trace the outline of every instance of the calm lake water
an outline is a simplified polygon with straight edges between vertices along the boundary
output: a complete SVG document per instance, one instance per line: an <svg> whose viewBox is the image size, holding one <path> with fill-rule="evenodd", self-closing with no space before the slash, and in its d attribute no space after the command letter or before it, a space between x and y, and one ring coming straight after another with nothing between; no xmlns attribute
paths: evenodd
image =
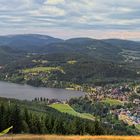
<svg viewBox="0 0 140 140"><path fill-rule="evenodd" d="M1 82L0 80L0 97L14 98L16 99L27 100L31 100L35 98L36 97L40 97L51 98L49 99L53 98L61 100L65 99L69 99L73 97L79 97L84 95L84 93L79 91L72 91L63 89L49 88L34 87L26 85L14 84L15 83Z"/></svg>

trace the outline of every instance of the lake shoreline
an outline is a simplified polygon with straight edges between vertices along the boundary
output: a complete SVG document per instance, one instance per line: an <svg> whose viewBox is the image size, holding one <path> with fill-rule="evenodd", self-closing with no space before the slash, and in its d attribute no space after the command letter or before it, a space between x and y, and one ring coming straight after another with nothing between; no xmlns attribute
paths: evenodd
<svg viewBox="0 0 140 140"><path fill-rule="evenodd" d="M64 89L56 88L37 87L35 87L25 84L20 84L9 82L4 81L0 81L0 96L3 97L19 99L26 100L33 100L34 98L38 98L40 97L52 99L52 98L61 100L65 100L76 97L84 96L85 94L84 92L80 91L76 91Z"/></svg>

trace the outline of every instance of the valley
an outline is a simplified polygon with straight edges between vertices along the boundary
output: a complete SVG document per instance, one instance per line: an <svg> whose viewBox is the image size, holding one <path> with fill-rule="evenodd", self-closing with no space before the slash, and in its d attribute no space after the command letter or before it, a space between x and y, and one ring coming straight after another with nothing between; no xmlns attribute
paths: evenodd
<svg viewBox="0 0 140 140"><path fill-rule="evenodd" d="M0 47L1 51L0 51L2 58L1 57L0 70L1 73L0 78L2 80L9 81L19 83L24 83L35 86L51 87L60 88L74 88L82 86L87 84L92 86L93 84L95 85L109 83L116 83L118 82L139 80L139 63L140 65L139 56L140 51L139 48L140 44L138 42L123 40L98 40L87 38L77 38L66 40L57 39L52 37L40 35L35 35L29 34L29 35L5 36L4 37L7 43L8 44L4 44L1 38ZM2 46L6 45L6 47Z"/></svg>
<svg viewBox="0 0 140 140"><path fill-rule="evenodd" d="M140 0L48 0L0 0L0 140L140 140Z"/></svg>
<svg viewBox="0 0 140 140"><path fill-rule="evenodd" d="M15 128L9 133L22 134L32 134L83 135L140 135L140 109L139 111L140 99L139 89L140 83L140 69L139 65L140 43L132 41L112 39L104 40L100 40L88 38L76 38L65 40L60 39L47 36L32 34L27 35L21 35L0 37L0 55L2 56L0 62L0 97L0 118L3 122L0 122L0 131L12 125ZM19 114L16 117L15 114Z"/></svg>

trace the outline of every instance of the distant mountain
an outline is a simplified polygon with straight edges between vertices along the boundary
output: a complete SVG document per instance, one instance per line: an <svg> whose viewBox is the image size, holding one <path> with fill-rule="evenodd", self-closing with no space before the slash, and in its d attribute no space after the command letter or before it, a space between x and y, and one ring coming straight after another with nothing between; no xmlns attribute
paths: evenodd
<svg viewBox="0 0 140 140"><path fill-rule="evenodd" d="M92 84L93 82L97 83L103 80L108 81L106 82L128 79L133 79L140 78L138 74L140 70L140 43L138 42L125 40L111 39L102 40L87 38L75 38L64 40L43 35L29 34L25 35L0 36L0 66L6 64L5 70L9 73L14 72L17 78L17 81L24 79L19 70L22 70L26 68L43 67L62 67L66 74L63 73L55 72L50 76L48 81L50 85L54 85L53 83L54 79L57 79L58 83L57 87L62 86L58 84L60 81L76 83L77 84L89 83ZM72 64L71 62L76 62ZM33 83L35 82L33 79Z"/></svg>
<svg viewBox="0 0 140 140"><path fill-rule="evenodd" d="M140 51L140 42L136 41L125 40L117 39L108 39L106 40L102 40L105 42L113 45L122 48L120 49L125 49L133 51Z"/></svg>
<svg viewBox="0 0 140 140"><path fill-rule="evenodd" d="M123 61L129 57L129 55L134 58L136 54L139 59L140 55L130 51L136 51L140 52L140 42L131 41L127 40L113 39L100 40L88 38L74 38L66 40L64 40L57 38L51 37L46 35L32 34L26 34L24 35L16 35L4 36L0 36L0 46L6 46L11 48L12 49L17 49L23 51L23 50L27 52L28 53L49 54L68 53L70 54L75 53L85 55L83 56L88 57L91 59L98 59L102 60L119 62Z"/></svg>
<svg viewBox="0 0 140 140"><path fill-rule="evenodd" d="M43 53L51 54L64 53L74 53L81 54L92 59L96 58L97 59L104 59L109 61L109 60L113 61L112 60L118 61L116 60L121 60L123 59L120 54L120 53L122 50L122 49L111 44L105 42L101 40L92 39L88 38L72 38L74 39L64 40L66 41L55 42L42 46L41 46L35 50L33 51L40 54Z"/></svg>
<svg viewBox="0 0 140 140"><path fill-rule="evenodd" d="M46 35L32 34L24 34L26 35L22 34L24 35L12 35L4 36L0 36L0 45L4 46L8 46L16 48L23 50L29 51L32 50L36 50L36 48L40 48L38 47L46 45L48 44L63 41L60 39L51 37Z"/></svg>
<svg viewBox="0 0 140 140"><path fill-rule="evenodd" d="M79 53L85 55L87 57L99 59L113 60L114 57L116 61L122 59L120 55L119 54L121 51L122 50L118 47L112 45L101 40L97 40L88 38L75 38L73 39L65 40L64 42L49 44L43 47L42 47L40 51L43 50L43 52L56 53L67 53L65 52L74 53Z"/></svg>

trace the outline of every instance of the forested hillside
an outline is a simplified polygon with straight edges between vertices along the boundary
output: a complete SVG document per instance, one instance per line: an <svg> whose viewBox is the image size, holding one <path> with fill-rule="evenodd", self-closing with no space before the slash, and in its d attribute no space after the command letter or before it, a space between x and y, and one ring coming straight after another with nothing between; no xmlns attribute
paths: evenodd
<svg viewBox="0 0 140 140"><path fill-rule="evenodd" d="M71 134L80 135L88 135L86 134L93 135L113 134L126 135L130 134L133 135L138 134L137 129L136 131L133 127L129 127L122 122L116 120L116 126L114 123L114 129L110 128L110 124L106 124L102 122L97 119L93 120L87 119L83 119L83 118L65 113L62 113L53 108L48 106L47 104L47 100L45 101L31 101L33 102L25 101L21 101L8 99L0 98L0 131L10 126L13 126L13 131L12 129L11 133L16 133L16 134L20 133L41 134L54 134L73 135ZM119 125L122 127L120 128L116 127Z"/></svg>
<svg viewBox="0 0 140 140"><path fill-rule="evenodd" d="M112 39L108 40L98 40L87 38L76 38L67 40L63 40L47 36L39 35L17 35L13 36L8 36L0 37L0 45L4 44L8 46L0 46L0 73L1 71L0 79L3 80L21 83L25 83L36 86L57 87L62 88L73 87L85 84L91 85L96 84L100 85L101 84L119 82L124 81L139 80L140 66L140 51L139 53L140 43L138 42Z"/></svg>
<svg viewBox="0 0 140 140"><path fill-rule="evenodd" d="M23 56L24 52L19 51L21 50L11 48L6 46L0 46L0 66L3 65L4 65L11 62L16 61Z"/></svg>

